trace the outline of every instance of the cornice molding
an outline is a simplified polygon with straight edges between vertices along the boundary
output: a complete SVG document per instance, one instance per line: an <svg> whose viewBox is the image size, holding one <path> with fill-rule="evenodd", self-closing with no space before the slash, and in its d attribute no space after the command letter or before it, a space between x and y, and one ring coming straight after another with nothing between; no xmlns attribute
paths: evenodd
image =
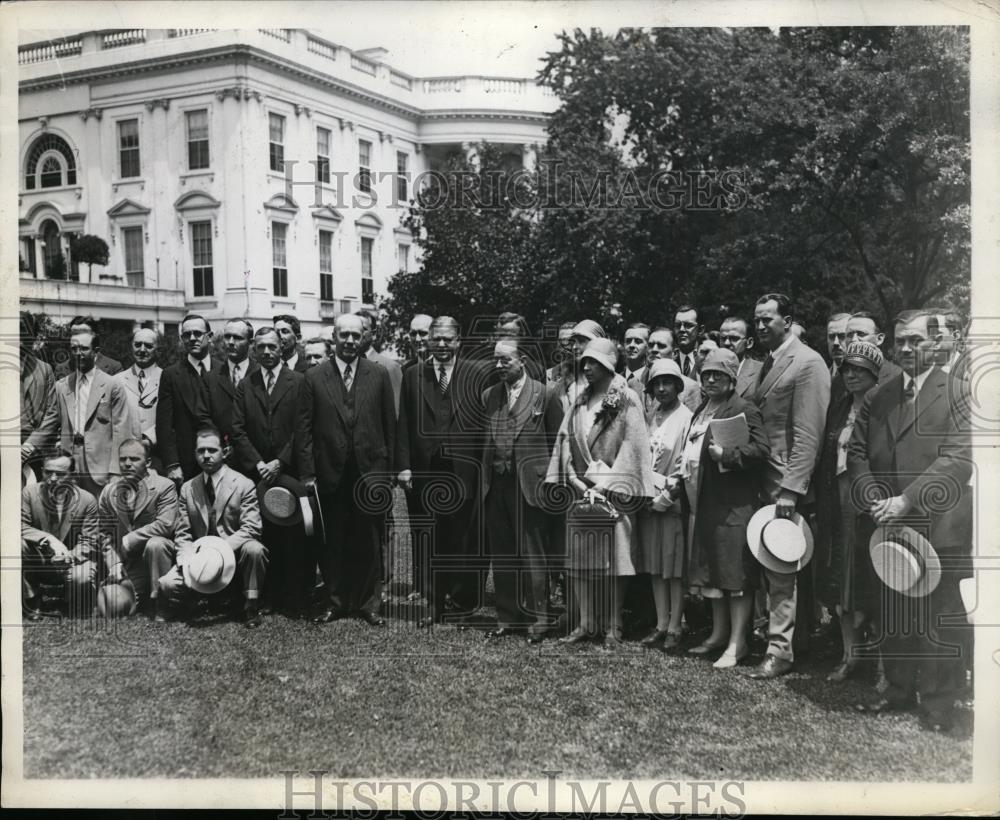
<svg viewBox="0 0 1000 820"><path fill-rule="evenodd" d="M156 98L145 102L146 109L151 112L158 108L163 108L164 112L168 110L171 102L169 98Z"/></svg>
<svg viewBox="0 0 1000 820"><path fill-rule="evenodd" d="M78 114L85 123L91 115L99 122L103 116L103 109L99 107L92 107L78 112Z"/></svg>

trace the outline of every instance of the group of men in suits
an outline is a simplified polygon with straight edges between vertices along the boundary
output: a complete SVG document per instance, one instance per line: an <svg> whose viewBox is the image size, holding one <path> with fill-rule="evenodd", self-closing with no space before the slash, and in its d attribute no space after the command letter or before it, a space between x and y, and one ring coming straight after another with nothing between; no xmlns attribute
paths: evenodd
<svg viewBox="0 0 1000 820"><path fill-rule="evenodd" d="M71 370L59 381L27 343L22 348L22 458L44 476L22 499L26 586L46 556L73 554L73 585L80 600L100 575L128 578L151 615L167 616L167 601L184 599L184 554L202 533L226 537L237 551L246 622L260 624L259 600L270 570L280 574L276 604L297 617L319 567L324 589L313 618L321 623L352 615L380 627L381 588L386 579L394 486L405 489L412 546L413 598L426 598L428 615L420 623L461 622L483 604L486 574L493 573L498 615L494 638L517 632L536 643L554 623L547 603L561 566L560 518L541 484L560 419L585 388L579 361L588 342L607 335L592 319L559 327L555 365L545 372L522 317L504 313L486 343L468 351L454 318L417 315L410 324L411 358L401 366L372 347L377 314L340 315L329 338L302 340L298 320L286 315L255 331L245 319L230 320L223 329L226 361L211 365L212 331L206 318L190 314L181 323L182 358L163 370L155 363L159 340L154 330L140 329L132 335L132 365L112 376L101 370L99 336L86 321L70 329ZM934 310L903 313L895 323L895 365L887 360L858 422L851 445L851 468L870 491L863 514L873 524L916 519L948 550L967 556L971 547L971 497L966 493L944 513L927 504L924 489L933 473L946 473L964 488L971 472L961 401L964 389L953 341L954 316ZM827 327L831 367L793 331L793 306L784 294L766 293L754 304L753 317L726 316L714 341L739 359L735 391L761 410L771 454L761 477L762 502L773 503L780 518L808 512L828 402L844 388L838 372L848 342L882 345L886 336L870 313L836 314ZM684 377L681 401L694 410L701 404L698 349L705 338L696 307L679 307L672 327L634 323L624 330L620 372L643 402L650 363L660 357L674 357ZM772 679L793 669L807 576L761 570L767 597L767 653L750 677ZM327 529L315 547L261 518L257 492L287 475L316 490ZM954 691L954 670L936 656L925 662L887 663L892 708L912 699L919 684L922 698L939 700ZM938 615L956 602L957 580L944 585L929 606Z"/></svg>

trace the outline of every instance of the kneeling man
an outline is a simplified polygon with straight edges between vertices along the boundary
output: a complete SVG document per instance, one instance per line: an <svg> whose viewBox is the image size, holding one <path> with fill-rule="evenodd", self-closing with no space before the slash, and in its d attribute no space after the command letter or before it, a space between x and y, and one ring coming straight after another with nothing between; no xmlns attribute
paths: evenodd
<svg viewBox="0 0 1000 820"><path fill-rule="evenodd" d="M183 568L195 541L206 535L222 537L232 547L237 563L236 575L244 598L244 622L249 629L260 626L259 593L265 578L268 561L267 550L260 541L261 521L257 495L253 481L224 464L229 448L223 446L222 436L215 427L203 427L196 435L196 461L201 473L181 486L176 542L176 564L159 579L159 588L165 599L172 602L190 598L196 593L185 584Z"/></svg>
<svg viewBox="0 0 1000 820"><path fill-rule="evenodd" d="M151 609L155 600L157 608L163 605L157 600L157 580L170 567L174 550L173 541L178 506L175 483L150 470L151 456L149 443L135 438L129 438L120 443L118 456L120 476L114 477L101 493L98 503L99 526L110 583L130 582L135 593L137 608Z"/></svg>
<svg viewBox="0 0 1000 820"><path fill-rule="evenodd" d="M24 487L21 498L22 579L23 602L27 619L36 622L41 616L41 598L39 587L47 581L65 587L69 614L90 616L96 593L97 567L96 562L98 521L96 500L90 493L75 486L72 479L73 459L68 453L47 455L43 462L43 482Z"/></svg>

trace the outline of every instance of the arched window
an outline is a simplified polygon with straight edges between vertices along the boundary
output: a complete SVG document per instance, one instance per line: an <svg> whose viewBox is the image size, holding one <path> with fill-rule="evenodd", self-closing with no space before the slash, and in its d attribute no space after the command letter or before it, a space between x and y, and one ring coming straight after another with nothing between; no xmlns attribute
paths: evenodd
<svg viewBox="0 0 1000 820"><path fill-rule="evenodd" d="M28 154L25 170L25 189L48 188L76 184L76 171L74 154L65 140L54 134L49 133L41 136L34 142Z"/></svg>

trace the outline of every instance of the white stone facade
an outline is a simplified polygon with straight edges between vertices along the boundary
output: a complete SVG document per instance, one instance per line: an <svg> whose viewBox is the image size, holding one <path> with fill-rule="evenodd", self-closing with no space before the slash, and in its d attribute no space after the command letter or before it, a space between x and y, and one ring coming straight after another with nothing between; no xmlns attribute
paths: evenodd
<svg viewBox="0 0 1000 820"><path fill-rule="evenodd" d="M245 315L257 325L278 313L296 313L306 334L385 293L388 279L405 265L412 271L419 265L416 247L401 221L416 178L448 155L482 140L508 144L512 154L530 166L556 98L529 79L477 77L416 78L391 68L382 49L351 51L303 30L139 30L94 32L19 48L20 215L22 305L64 318L80 313L171 328L187 310L199 312L214 320ZM111 256L106 267L73 264L68 234L94 234L108 241ZM366 155L377 201L372 204L358 188ZM318 151L328 145L329 181L316 186ZM69 260L65 280L51 277L55 247Z"/></svg>

